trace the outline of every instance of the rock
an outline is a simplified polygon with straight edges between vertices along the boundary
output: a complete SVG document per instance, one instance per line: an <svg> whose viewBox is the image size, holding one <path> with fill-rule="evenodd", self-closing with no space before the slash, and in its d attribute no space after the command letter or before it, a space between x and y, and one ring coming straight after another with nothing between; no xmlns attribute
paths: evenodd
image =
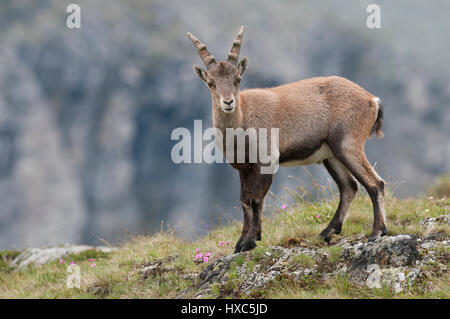
<svg viewBox="0 0 450 319"><path fill-rule="evenodd" d="M446 232L442 231L430 231L432 232L427 232L425 235L425 240L441 241L447 241L450 237Z"/></svg>
<svg viewBox="0 0 450 319"><path fill-rule="evenodd" d="M369 275L366 280L366 285L370 288L381 288L384 286L390 287L394 292L398 293L415 281L421 271L417 268L413 268L409 269L405 267L398 267L381 269L377 264L372 264L367 267L367 272Z"/></svg>
<svg viewBox="0 0 450 319"><path fill-rule="evenodd" d="M427 240L441 241L445 241L450 239L450 237L447 232L437 227L438 226L448 226L450 223L450 214L449 214L431 218L425 218L420 221L419 224L425 227L424 239Z"/></svg>
<svg viewBox="0 0 450 319"><path fill-rule="evenodd" d="M379 239L374 242L345 244L343 254L344 258L349 263L348 274L351 280L359 286L367 284L370 287L377 287L385 283L397 290L404 286L404 273L409 266L415 266L416 262L419 257L417 246L417 238L410 235L400 235L396 236L387 236Z"/></svg>
<svg viewBox="0 0 450 319"><path fill-rule="evenodd" d="M418 264L422 267L421 268L432 265L435 271L442 273L447 273L447 266L450 261L450 251L449 249L450 245L450 241L441 241L429 240L425 240L420 242L419 249L419 254L422 256Z"/></svg>
<svg viewBox="0 0 450 319"><path fill-rule="evenodd" d="M450 245L450 240L439 241L435 240L425 240L421 242L420 247L423 248L428 249L432 249L438 247L445 247Z"/></svg>
<svg viewBox="0 0 450 319"><path fill-rule="evenodd" d="M202 270L191 290L196 298L211 296L213 286L218 287L219 297L234 294L242 294L249 295L258 290L265 287L276 278L285 278L299 283L301 287L317 280L321 281L340 276L348 277L355 285L376 288L388 287L396 293L403 291L423 275L423 267L431 263L441 271L447 271L446 265L449 254L442 253L442 247L449 247L450 241L421 240L412 235L384 236L374 242L362 242L360 237L353 241L346 237L335 245L342 248L340 255L330 261L330 252L328 248L284 247L275 246L255 255L253 252L248 252L228 255L214 260ZM181 298L187 291L183 291L179 296Z"/></svg>
<svg viewBox="0 0 450 319"><path fill-rule="evenodd" d="M272 251L277 251L279 255L274 264L270 266L263 272L253 271L249 273L245 282L243 282L240 288L246 295L250 294L251 290L261 288L281 274L286 267L286 263L293 254L296 248L292 248L288 249L282 247L276 246L271 248ZM274 255L270 252L266 252L266 256L270 258ZM245 271L241 271L239 275L245 276ZM240 268L245 270L245 265Z"/></svg>
<svg viewBox="0 0 450 319"><path fill-rule="evenodd" d="M109 247L103 246L97 246L97 247L85 245L67 245L59 247L37 248L30 248L26 249L18 256L12 261L11 266L14 267L21 268L29 264L33 263L37 265L41 265L54 260L70 254L78 254L84 251L90 250L94 249L100 252L109 253L114 249Z"/></svg>
<svg viewBox="0 0 450 319"><path fill-rule="evenodd" d="M431 218L425 218L420 221L419 224L426 227L427 228L431 228L438 225L449 225L450 223L450 214L446 214L448 215L442 215L437 217Z"/></svg>
<svg viewBox="0 0 450 319"><path fill-rule="evenodd" d="M350 271L355 270L361 267L365 269L370 264L388 265L397 266L407 266L414 265L418 257L417 246L417 238L410 235L399 235L397 236L389 236L383 237L373 242L350 244L345 247L343 253L348 259L351 255L351 264Z"/></svg>
<svg viewBox="0 0 450 319"><path fill-rule="evenodd" d="M176 270L176 266L169 264L179 256L173 256L171 255L163 259L157 259L148 264L143 266L143 267L137 269L137 272L140 273L143 279L144 280L157 275L161 275L163 273L171 272Z"/></svg>
<svg viewBox="0 0 450 319"><path fill-rule="evenodd" d="M229 278L224 278L228 275L227 273L230 269L230 265L236 258L240 254L232 254L215 260L209 265L200 273L199 277L202 282L201 288L210 284L215 283L223 283Z"/></svg>
<svg viewBox="0 0 450 319"><path fill-rule="evenodd" d="M251 294L253 290L265 287L268 283L272 281L277 277L283 274L295 280L300 280L305 276L317 273L318 269L317 264L311 268L289 263L290 258L297 255L306 255L318 259L325 256L324 252L301 247L287 248L275 246L264 252L262 259L260 259L258 264L251 270L249 270L248 263L244 262L241 266L236 266L236 272L240 280L237 290L247 295ZM197 286L198 291L194 297L204 296L211 292L211 286L214 284L222 287L226 287L230 279L229 272L233 263L242 254L250 260L251 252L229 255L215 260L202 271L199 276L200 281Z"/></svg>

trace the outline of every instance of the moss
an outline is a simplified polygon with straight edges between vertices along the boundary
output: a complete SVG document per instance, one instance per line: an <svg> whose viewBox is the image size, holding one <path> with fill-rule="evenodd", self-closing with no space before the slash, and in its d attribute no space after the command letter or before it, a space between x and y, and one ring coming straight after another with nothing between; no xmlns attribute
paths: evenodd
<svg viewBox="0 0 450 319"><path fill-rule="evenodd" d="M270 257L274 259L279 259L277 258L281 257L281 251L274 249L271 251L271 255Z"/></svg>
<svg viewBox="0 0 450 319"><path fill-rule="evenodd" d="M256 262L253 260L251 260L246 263L246 268L248 272L253 272L254 268L255 268Z"/></svg>
<svg viewBox="0 0 450 319"><path fill-rule="evenodd" d="M78 262L85 261L86 261L90 259L100 259L107 258L109 257L109 253L102 252L95 249L91 249L75 254L70 254L63 258L70 261Z"/></svg>
<svg viewBox="0 0 450 319"><path fill-rule="evenodd" d="M211 285L211 295L214 297L219 297L221 293L220 292L219 285L217 283L213 283L215 284Z"/></svg>
<svg viewBox="0 0 450 319"><path fill-rule="evenodd" d="M329 252L328 257L328 261L333 264L336 264L339 260L342 254L343 250L343 248L339 246L332 246L328 248Z"/></svg>
<svg viewBox="0 0 450 319"><path fill-rule="evenodd" d="M251 257L256 261L258 261L263 259L267 257L266 254L266 250L262 247L257 247L252 251L251 252Z"/></svg>
<svg viewBox="0 0 450 319"><path fill-rule="evenodd" d="M228 279L226 283L218 286L219 293L219 297L221 298L230 297L236 297L240 295L240 291L239 289L241 282L241 280L238 275L237 270L237 264L234 260L230 265L230 269L228 273Z"/></svg>
<svg viewBox="0 0 450 319"><path fill-rule="evenodd" d="M238 266L242 266L243 265L245 261L245 257L242 255L238 255L234 260L234 261Z"/></svg>
<svg viewBox="0 0 450 319"><path fill-rule="evenodd" d="M435 257L442 262L446 264L448 264L450 261L450 247L446 247L442 246L440 247L436 247L435 250Z"/></svg>
<svg viewBox="0 0 450 319"><path fill-rule="evenodd" d="M299 292L300 291L315 291L319 289L327 287L324 282L322 277L320 274L306 275L297 280L294 280L289 276L285 274L280 274L272 281L268 283L265 289L267 295L270 297L274 294L276 295L274 297L282 291L290 290Z"/></svg>

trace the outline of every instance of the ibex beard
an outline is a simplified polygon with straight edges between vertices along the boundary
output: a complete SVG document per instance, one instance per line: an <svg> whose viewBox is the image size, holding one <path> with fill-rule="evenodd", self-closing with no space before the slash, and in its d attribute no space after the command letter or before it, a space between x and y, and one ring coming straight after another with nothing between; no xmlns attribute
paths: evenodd
<svg viewBox="0 0 450 319"><path fill-rule="evenodd" d="M374 212L373 228L368 240L373 241L386 234L384 200L384 182L375 171L365 156L364 149L365 141L373 134L382 136L383 107L380 99L349 80L338 76L312 78L271 88L239 90L241 80L248 67L248 58L244 57L238 62L243 34L243 26L233 42L227 61L217 62L203 43L189 33L187 35L191 39L207 69L194 65L194 72L209 88L212 100L212 112L213 126L225 135L227 128L241 128L245 130L249 128L279 128L278 149L275 153L281 166L293 166L323 163L337 185L340 193L340 201L334 216L328 225L319 235L329 244L332 234L339 234L350 205L358 190L358 182L364 186L372 201ZM254 163L235 163L230 164L239 172L241 187L241 200L244 216L242 233L235 247L235 253L252 249L261 238L261 216L265 198L273 180L273 174L263 174L260 169L262 164L258 161ZM228 158L230 150L224 147L223 152Z"/></svg>

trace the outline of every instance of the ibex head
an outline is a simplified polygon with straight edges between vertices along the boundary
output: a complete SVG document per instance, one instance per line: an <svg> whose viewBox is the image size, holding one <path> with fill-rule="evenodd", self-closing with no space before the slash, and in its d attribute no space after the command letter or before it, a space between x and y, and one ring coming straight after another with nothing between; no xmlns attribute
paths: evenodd
<svg viewBox="0 0 450 319"><path fill-rule="evenodd" d="M190 33L187 33L187 35L193 43L196 48L206 67L206 71L198 65L194 65L194 72L200 79L206 83L209 88L215 106L221 108L224 113L233 113L238 104L238 93L241 80L248 66L248 57L243 57L238 64L238 59L241 46L244 28L242 26L236 38L228 55L227 61L220 62L216 63L215 57L207 50L206 46Z"/></svg>

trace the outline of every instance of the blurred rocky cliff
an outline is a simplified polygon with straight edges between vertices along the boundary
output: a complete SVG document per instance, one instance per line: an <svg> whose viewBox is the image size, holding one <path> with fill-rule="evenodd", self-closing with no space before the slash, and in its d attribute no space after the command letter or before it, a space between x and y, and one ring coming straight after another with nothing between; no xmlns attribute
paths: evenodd
<svg viewBox="0 0 450 319"><path fill-rule="evenodd" d="M436 176L450 171L450 40L449 4L444 1L379 1L382 9L382 29L367 29L366 24L368 1L285 1L176 1L98 0L94 1L10 0L0 4L0 248L16 248L67 243L98 244L100 238L113 242L130 232L150 232L159 229L161 220L199 233L218 216L239 217L239 184L236 172L226 165L175 165L170 158L170 151L175 142L170 140L170 132L177 127L193 128L193 119L203 119L210 126L210 97L204 86L192 73L192 65L202 62L184 33L190 31L204 41L217 58L224 59L240 24L247 26L241 53L250 57L250 66L241 87L264 87L321 75L340 75L354 81L382 99L385 107L384 140L369 140L367 147L368 157L382 177L392 183L401 183L396 189L397 196L413 196L422 191ZM288 174L309 179L302 168L280 169L271 191L281 193L280 185L290 185ZM81 29L67 29L65 22L67 5L73 2L81 6ZM323 183L328 177L326 171L317 165L308 169Z"/></svg>

